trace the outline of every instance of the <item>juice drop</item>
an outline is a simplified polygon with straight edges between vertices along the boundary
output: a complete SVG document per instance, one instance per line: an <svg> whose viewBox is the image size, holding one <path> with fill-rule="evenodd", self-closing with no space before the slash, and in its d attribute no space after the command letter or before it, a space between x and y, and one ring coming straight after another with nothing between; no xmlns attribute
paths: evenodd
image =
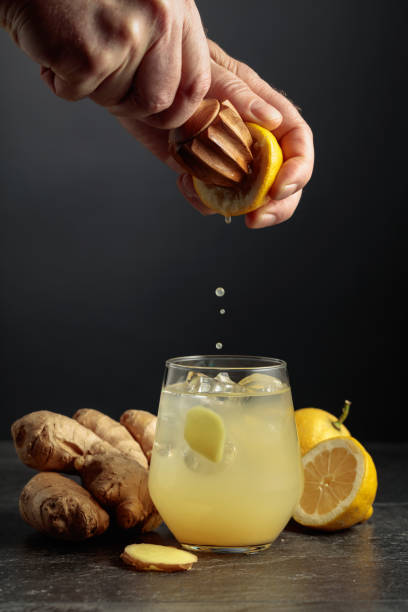
<svg viewBox="0 0 408 612"><path fill-rule="evenodd" d="M221 308L219 311L220 314L223 315L227 312L226 311L224 308Z"/></svg>
<svg viewBox="0 0 408 612"><path fill-rule="evenodd" d="M221 350L223 347L222 343L221 342L217 342L216 345L215 344L217 350Z"/></svg>
<svg viewBox="0 0 408 612"><path fill-rule="evenodd" d="M222 287L217 287L215 291L216 296L219 297L223 297L225 294L225 289Z"/></svg>
<svg viewBox="0 0 408 612"><path fill-rule="evenodd" d="M226 224L230 224L231 222L231 216L225 216L225 222Z"/></svg>

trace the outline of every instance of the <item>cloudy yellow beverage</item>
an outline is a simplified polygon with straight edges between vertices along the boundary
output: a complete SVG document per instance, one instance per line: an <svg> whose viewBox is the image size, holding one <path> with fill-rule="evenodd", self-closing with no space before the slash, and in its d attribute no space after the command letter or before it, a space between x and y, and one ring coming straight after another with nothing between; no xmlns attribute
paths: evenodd
<svg viewBox="0 0 408 612"><path fill-rule="evenodd" d="M149 487L152 499L168 527L181 544L193 547L248 547L269 544L277 537L289 520L299 500L303 486L303 477L290 389L288 385L282 383L270 393L244 387L239 393L185 393L181 385L172 385L162 391L156 437L150 466ZM214 462L192 449L185 437L185 425L188 412L200 406L220 416L225 433L221 461Z"/></svg>

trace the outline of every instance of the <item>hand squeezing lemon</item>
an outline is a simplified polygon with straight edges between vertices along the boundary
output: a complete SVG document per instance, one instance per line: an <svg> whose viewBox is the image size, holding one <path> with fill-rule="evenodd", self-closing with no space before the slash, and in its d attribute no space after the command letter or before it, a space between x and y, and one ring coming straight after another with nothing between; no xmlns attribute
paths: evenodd
<svg viewBox="0 0 408 612"><path fill-rule="evenodd" d="M170 152L178 163L191 175L195 192L202 203L208 208L228 218L252 212L262 206L283 162L283 154L277 139L269 130L254 123L245 123L233 105L227 100L205 99L193 116L182 126L171 131L169 139Z"/></svg>
<svg viewBox="0 0 408 612"><path fill-rule="evenodd" d="M253 211L263 205L265 198L275 179L282 164L283 158L282 151L276 138L270 131L256 124L248 123L247 126L253 139L252 151L253 155L252 170L236 187L224 187L212 184L208 184L197 178L193 177L193 184L196 192L200 199L208 208L227 217L242 215Z"/></svg>

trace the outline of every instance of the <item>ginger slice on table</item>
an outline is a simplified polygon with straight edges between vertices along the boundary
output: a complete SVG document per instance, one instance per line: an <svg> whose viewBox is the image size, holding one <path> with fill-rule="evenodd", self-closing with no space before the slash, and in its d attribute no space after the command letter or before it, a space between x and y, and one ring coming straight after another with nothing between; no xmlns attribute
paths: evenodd
<svg viewBox="0 0 408 612"><path fill-rule="evenodd" d="M173 572L190 570L192 566L199 558L195 555L187 551L173 547L167 546L144 543L132 544L125 547L124 551L121 555L121 559L127 564L139 571L154 571Z"/></svg>

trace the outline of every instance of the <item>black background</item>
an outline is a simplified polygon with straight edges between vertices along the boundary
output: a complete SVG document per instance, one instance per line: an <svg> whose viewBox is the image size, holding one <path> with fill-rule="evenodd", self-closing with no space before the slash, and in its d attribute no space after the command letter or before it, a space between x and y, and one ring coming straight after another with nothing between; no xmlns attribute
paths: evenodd
<svg viewBox="0 0 408 612"><path fill-rule="evenodd" d="M406 104L401 92L406 78L405 1L365 0L257 0L243 4L230 0L197 2L209 35L234 56L247 63L298 104L314 132L317 158L314 175L292 220L265 230L248 230L240 218L227 227L219 216L204 218L191 208L178 193L174 174L143 149L104 110L88 101L70 104L53 96L39 78L39 69L17 49L3 30L0 34L0 128L1 404L0 437L7 438L11 421L31 410L48 409L71 415L79 407L94 407L116 417L129 407L156 411L165 360L169 356L216 352L215 343L222 340L225 353L269 355L287 360L296 408L312 404L337 413L346 397L353 402L348 426L360 440L405 440L403 388L405 384L402 289L406 275L403 248L406 241ZM213 292L220 284L226 288L226 297L220 300ZM217 312L222 305L228 312L223 318Z"/></svg>

